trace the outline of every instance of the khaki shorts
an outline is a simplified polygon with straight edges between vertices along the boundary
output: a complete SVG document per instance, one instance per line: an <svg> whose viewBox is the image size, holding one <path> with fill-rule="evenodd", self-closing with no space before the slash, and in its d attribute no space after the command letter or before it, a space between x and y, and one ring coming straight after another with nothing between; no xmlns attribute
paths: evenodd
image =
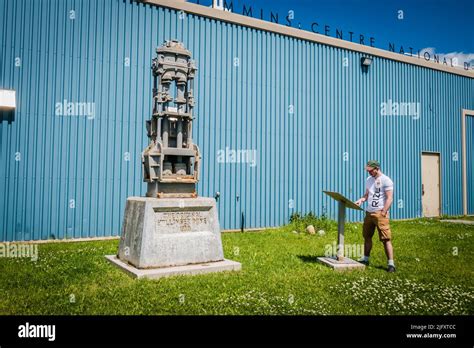
<svg viewBox="0 0 474 348"><path fill-rule="evenodd" d="M363 237L371 239L373 237L376 227L379 234L379 238L382 242L391 240L391 232L389 222L389 218L381 216L381 211L371 213L367 212L366 213L363 226Z"/></svg>

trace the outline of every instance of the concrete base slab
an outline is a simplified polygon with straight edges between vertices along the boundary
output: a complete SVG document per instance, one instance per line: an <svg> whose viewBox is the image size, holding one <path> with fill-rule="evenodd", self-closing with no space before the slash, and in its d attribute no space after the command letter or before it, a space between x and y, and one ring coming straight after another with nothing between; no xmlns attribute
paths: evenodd
<svg viewBox="0 0 474 348"><path fill-rule="evenodd" d="M118 259L116 255L106 255L106 259L119 268L134 278L141 278L156 279L166 277L181 275L192 275L226 271L237 271L241 270L241 263L225 259L221 261L205 263L178 266L155 268L139 269L129 264Z"/></svg>
<svg viewBox="0 0 474 348"><path fill-rule="evenodd" d="M365 265L349 258L345 258L341 261L339 261L335 258L329 257L318 257L317 260L325 265L330 267L337 271L354 270L363 270L365 269Z"/></svg>

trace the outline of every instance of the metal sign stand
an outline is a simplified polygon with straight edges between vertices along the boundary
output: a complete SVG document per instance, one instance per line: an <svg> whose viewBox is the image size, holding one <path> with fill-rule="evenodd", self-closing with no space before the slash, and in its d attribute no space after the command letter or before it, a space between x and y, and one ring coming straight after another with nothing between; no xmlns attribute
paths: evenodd
<svg viewBox="0 0 474 348"><path fill-rule="evenodd" d="M352 269L364 269L365 265L344 256L344 238L345 214L345 209L348 208L356 210L363 210L353 202L339 193L335 192L327 191L322 191L326 194L337 201L338 201L338 230L337 253L336 257L318 257L318 261L338 271Z"/></svg>

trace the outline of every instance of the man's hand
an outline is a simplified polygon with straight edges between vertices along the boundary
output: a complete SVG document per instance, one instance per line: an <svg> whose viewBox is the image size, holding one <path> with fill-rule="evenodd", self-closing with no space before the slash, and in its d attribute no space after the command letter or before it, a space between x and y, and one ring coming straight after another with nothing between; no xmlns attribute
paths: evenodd
<svg viewBox="0 0 474 348"><path fill-rule="evenodd" d="M361 206L361 204L367 201L369 193L368 189L367 188L364 194L360 199L355 202L356 205Z"/></svg>
<svg viewBox="0 0 474 348"><path fill-rule="evenodd" d="M354 203L359 206L364 202L365 202L365 198L361 198Z"/></svg>
<svg viewBox="0 0 474 348"><path fill-rule="evenodd" d="M388 212L391 206L393 199L393 190L388 190L390 191L385 191L386 197L386 201L384 206L382 210L381 211L381 216L386 217L388 216Z"/></svg>

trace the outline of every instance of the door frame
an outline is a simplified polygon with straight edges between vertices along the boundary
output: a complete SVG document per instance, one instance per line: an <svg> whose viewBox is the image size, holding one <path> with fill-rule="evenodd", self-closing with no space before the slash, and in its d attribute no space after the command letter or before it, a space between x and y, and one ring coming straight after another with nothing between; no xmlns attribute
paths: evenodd
<svg viewBox="0 0 474 348"><path fill-rule="evenodd" d="M474 118L474 110L462 109L461 121L462 143L462 183L463 211L463 215L468 216L467 205L467 157L466 150L467 152L466 137L466 117L470 116Z"/></svg>
<svg viewBox="0 0 474 348"><path fill-rule="evenodd" d="M442 176L441 178L442 169L441 152L437 151L428 151L422 150L420 156L421 181L422 186L423 184L423 177L422 173L423 157L424 154L433 154L438 156L439 164L438 168L439 186L438 192L439 198L439 209L438 216L442 216ZM424 217L423 210L423 197L421 197L422 210L421 212L423 217Z"/></svg>

